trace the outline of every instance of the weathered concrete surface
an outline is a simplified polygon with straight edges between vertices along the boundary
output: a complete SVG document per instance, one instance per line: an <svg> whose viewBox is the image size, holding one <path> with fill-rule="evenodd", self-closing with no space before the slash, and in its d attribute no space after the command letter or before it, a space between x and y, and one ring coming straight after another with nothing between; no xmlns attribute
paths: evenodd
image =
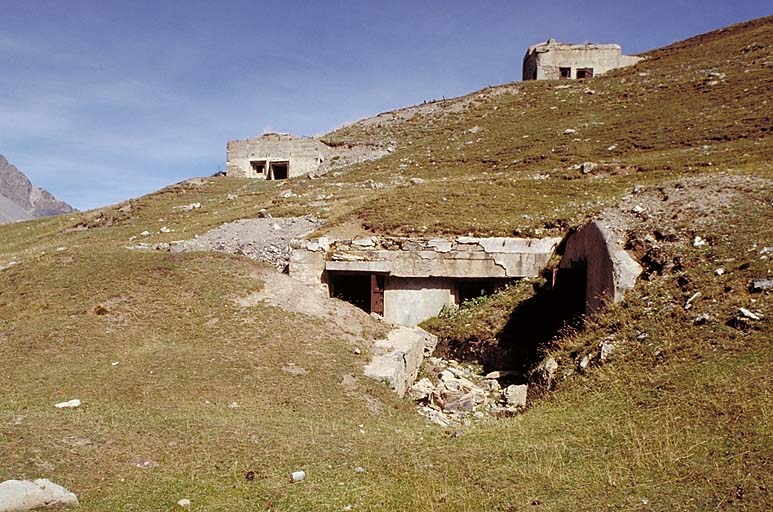
<svg viewBox="0 0 773 512"><path fill-rule="evenodd" d="M324 173L330 170L365 161L375 160L389 154L389 148L375 145L340 145L332 146L317 138L271 133L250 139L229 141L226 148L227 155L226 172L227 176L266 179L275 179L271 172L271 162L289 162L288 178L318 173ZM254 167L252 162L265 162L262 173Z"/></svg>
<svg viewBox="0 0 773 512"><path fill-rule="evenodd" d="M399 327L389 333L387 338L376 342L373 349L373 358L364 371L365 376L377 380L387 383L401 398L412 385L413 385L424 357L426 347L435 345L437 341L436 337L419 328Z"/></svg>
<svg viewBox="0 0 773 512"><path fill-rule="evenodd" d="M227 152L226 175L236 177L244 177L264 179L271 179L271 162L289 162L288 178L299 176L315 172L320 166L327 156L328 147L323 143L313 138L271 133L251 139L228 141L227 146ZM256 172L251 162L265 162L264 172Z"/></svg>
<svg viewBox="0 0 773 512"><path fill-rule="evenodd" d="M46 479L38 479L33 481L9 480L0 483L0 512L18 512L52 507L73 508L79 505L77 496L65 488Z"/></svg>
<svg viewBox="0 0 773 512"><path fill-rule="evenodd" d="M326 262L325 269L329 271L372 272L388 273L391 277L420 278L434 277L457 278L517 278L537 276L545 266L557 247L560 238L533 239L515 238L481 238L461 237L455 240L439 240L375 239L372 247L365 247L361 244L341 242L332 247L332 254Z"/></svg>
<svg viewBox="0 0 773 512"><path fill-rule="evenodd" d="M586 265L585 285L586 314L591 314L601 309L607 301L615 303L623 299L625 292L633 288L636 280L643 268L624 250L617 244L612 233L600 223L594 221L586 225L569 237L559 268L569 269L579 265Z"/></svg>
<svg viewBox="0 0 773 512"><path fill-rule="evenodd" d="M448 306L455 303L452 280L444 278L409 278L391 277L385 280L384 305L384 317L388 322L408 326L414 326L421 322L438 314L444 306Z"/></svg>
<svg viewBox="0 0 773 512"><path fill-rule="evenodd" d="M560 68L570 68L570 76L565 78L577 79L577 69L591 68L595 77L611 70L635 64L640 61L641 57L623 55L620 45L614 44L574 44L560 43L551 38L546 42L529 47L524 57L523 64L523 80L561 79Z"/></svg>

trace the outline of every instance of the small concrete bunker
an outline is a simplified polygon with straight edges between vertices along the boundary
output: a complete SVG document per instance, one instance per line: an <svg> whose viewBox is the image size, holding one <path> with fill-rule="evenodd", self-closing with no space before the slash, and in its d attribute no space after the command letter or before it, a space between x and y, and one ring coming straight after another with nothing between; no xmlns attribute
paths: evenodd
<svg viewBox="0 0 773 512"><path fill-rule="evenodd" d="M584 79L605 73L611 70L632 65L640 61L642 57L623 55L621 47L617 44L598 44L588 43L580 44L562 43L550 38L547 42L534 45L528 48L523 60L522 80Z"/></svg>
<svg viewBox="0 0 773 512"><path fill-rule="evenodd" d="M347 241L330 241L324 238L308 241L292 253L289 268L291 276L313 283L325 282L331 295L353 303L365 311L381 315L389 322L402 325L413 326L439 313L443 308L494 290L500 286L515 279L538 276L556 249L561 238L532 239L518 238L484 238L460 237L456 239L433 239L425 240L379 237L365 237Z"/></svg>
<svg viewBox="0 0 773 512"><path fill-rule="evenodd" d="M251 139L228 141L227 146L227 155L226 174L230 176L272 180L289 178L309 174L317 171L326 159L330 148L322 142L313 138L271 133Z"/></svg>

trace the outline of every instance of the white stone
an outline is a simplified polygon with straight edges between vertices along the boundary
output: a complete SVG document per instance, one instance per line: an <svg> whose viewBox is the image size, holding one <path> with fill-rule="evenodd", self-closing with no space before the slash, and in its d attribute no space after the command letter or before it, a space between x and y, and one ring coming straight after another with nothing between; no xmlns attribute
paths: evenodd
<svg viewBox="0 0 773 512"><path fill-rule="evenodd" d="M419 185L417 184L422 184L426 181L424 179L416 177L410 179L410 183L412 184Z"/></svg>
<svg viewBox="0 0 773 512"><path fill-rule="evenodd" d="M364 467L359 466L355 468L354 467L354 472L360 474L365 473L366 471Z"/></svg>
<svg viewBox="0 0 773 512"><path fill-rule="evenodd" d="M754 313L748 309L743 307L739 309L740 313L745 317L756 321L761 320L762 317L759 315Z"/></svg>
<svg viewBox="0 0 773 512"><path fill-rule="evenodd" d="M140 236L145 237L149 236L150 234L150 232L146 230L140 233Z"/></svg>
<svg viewBox="0 0 773 512"><path fill-rule="evenodd" d="M8 480L0 483L0 512L18 512L51 507L73 508L79 505L77 496L67 489L46 479L38 479L33 481Z"/></svg>
<svg viewBox="0 0 773 512"><path fill-rule="evenodd" d="M609 358L609 357L616 348L615 344L609 340L603 340L600 345L599 360L604 361Z"/></svg>
<svg viewBox="0 0 773 512"><path fill-rule="evenodd" d="M291 473L291 481L295 483L296 482L300 482L304 480L306 476L306 475L305 471L299 470Z"/></svg>
<svg viewBox="0 0 773 512"><path fill-rule="evenodd" d="M170 233L172 230L166 226L162 226L159 231L162 233Z"/></svg>
<svg viewBox="0 0 773 512"><path fill-rule="evenodd" d="M506 401L509 406L524 408L526 407L528 385L523 384L521 385L511 385L506 388L503 393Z"/></svg>
<svg viewBox="0 0 773 512"><path fill-rule="evenodd" d="M180 499L177 503L177 505L183 508L189 508L191 505L191 500L186 498L182 498L184 499Z"/></svg>
<svg viewBox="0 0 773 512"><path fill-rule="evenodd" d="M78 399L75 399L64 402L62 402L55 404L55 407L61 409L73 408L77 408L81 406L81 401Z"/></svg>
<svg viewBox="0 0 773 512"><path fill-rule="evenodd" d="M693 241L693 246L697 248L697 247L701 247L707 245L707 243L704 239L699 236L696 235Z"/></svg>
<svg viewBox="0 0 773 512"><path fill-rule="evenodd" d="M423 378L415 383L409 390L409 395L412 399L417 401L426 399L433 391L435 387L433 383L427 378Z"/></svg>
<svg viewBox="0 0 773 512"><path fill-rule="evenodd" d="M717 268L714 272L716 276L721 276L725 273L725 269L723 268Z"/></svg>
<svg viewBox="0 0 773 512"><path fill-rule="evenodd" d="M567 128L569 129L565 129L563 133L566 135L575 134L577 133L577 130L575 129Z"/></svg>

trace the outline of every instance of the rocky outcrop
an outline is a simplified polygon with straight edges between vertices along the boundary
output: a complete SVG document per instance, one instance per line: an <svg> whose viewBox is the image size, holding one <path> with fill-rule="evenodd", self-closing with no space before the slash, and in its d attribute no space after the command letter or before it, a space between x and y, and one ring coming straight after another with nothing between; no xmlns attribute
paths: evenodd
<svg viewBox="0 0 773 512"><path fill-rule="evenodd" d="M0 155L0 223L13 222L21 220L70 213L75 211L70 205L58 200L46 190L33 186L27 177L13 165L9 163L4 156Z"/></svg>

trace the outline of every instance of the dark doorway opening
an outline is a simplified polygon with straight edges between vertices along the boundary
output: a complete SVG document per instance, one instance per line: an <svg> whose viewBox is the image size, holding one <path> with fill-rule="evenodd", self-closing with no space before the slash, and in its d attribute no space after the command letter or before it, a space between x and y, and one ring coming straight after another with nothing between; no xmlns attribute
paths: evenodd
<svg viewBox="0 0 773 512"><path fill-rule="evenodd" d="M372 300L371 291L373 275L366 273L331 273L328 278L331 296L348 302L369 313L371 312ZM381 308L383 313L383 296L382 294Z"/></svg>
<svg viewBox="0 0 773 512"><path fill-rule="evenodd" d="M455 287L456 303L460 305L467 301L483 296L490 295L502 288L508 283L513 281L509 279L458 279L455 283Z"/></svg>
<svg viewBox="0 0 773 512"><path fill-rule="evenodd" d="M250 161L250 164L252 169L255 174L258 174L262 175L265 173L266 167L266 162L265 160L261 160L259 161Z"/></svg>
<svg viewBox="0 0 773 512"><path fill-rule="evenodd" d="M571 268L559 268L554 271L553 282L553 289L554 301L557 312L563 317L571 321L576 321L576 319L585 313L586 304L587 270L587 261L576 262Z"/></svg>
<svg viewBox="0 0 773 512"><path fill-rule="evenodd" d="M277 180L282 179L287 179L289 175L289 162L286 161L282 162L270 162L270 175L271 179Z"/></svg>
<svg viewBox="0 0 773 512"><path fill-rule="evenodd" d="M581 79L592 78L593 76L593 68L578 68L576 72L576 77L577 79Z"/></svg>
<svg viewBox="0 0 773 512"><path fill-rule="evenodd" d="M570 79L571 77L571 67L559 67L559 75L560 79Z"/></svg>

